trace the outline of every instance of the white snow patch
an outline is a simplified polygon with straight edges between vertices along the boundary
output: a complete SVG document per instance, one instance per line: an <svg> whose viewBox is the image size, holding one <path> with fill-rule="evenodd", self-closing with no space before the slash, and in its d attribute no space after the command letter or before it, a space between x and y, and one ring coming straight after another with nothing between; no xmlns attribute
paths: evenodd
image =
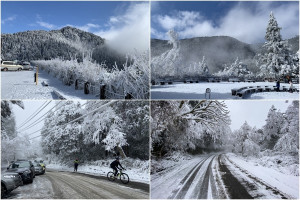
<svg viewBox="0 0 300 200"><path fill-rule="evenodd" d="M284 174L274 169L275 168L271 166L269 167L265 167L259 164L252 159L247 161L240 157L234 154L230 153L229 153L225 155L227 155L229 159L235 163L242 168L246 170L255 176L262 180L268 184L293 197L299 199L299 176L295 176L286 174Z"/></svg>
<svg viewBox="0 0 300 200"><path fill-rule="evenodd" d="M241 99L236 96L232 96L231 89L239 88L247 86L271 86L271 87L275 86L275 83L269 82L243 83L245 82L236 83L228 82L212 83L208 83L203 82L199 83L175 83L171 85L157 85L151 86L151 98L154 99L205 99L205 92L207 88L211 88L211 99ZM294 93L284 92L264 92L262 93L257 93L250 96L251 99L299 99L299 93L295 92ZM289 84L285 83L281 83L281 86L285 86L289 88ZM296 88L299 88L299 85L295 85Z"/></svg>
<svg viewBox="0 0 300 200"><path fill-rule="evenodd" d="M127 170L123 172L129 175L130 180L139 182L148 183L148 185L150 180L149 167L149 161L142 161L138 159L125 158L127 159L121 159L121 165ZM110 164L113 160L111 159L107 159L109 160L100 160L92 162L80 163L77 170L79 173L83 173L100 176L106 176L108 172L112 171L111 167L110 169ZM46 167L50 169L53 169L61 171L68 171L73 172L74 168L57 162L55 163L47 164Z"/></svg>
<svg viewBox="0 0 300 200"><path fill-rule="evenodd" d="M88 95L84 94L83 90L75 90L75 85L67 86L62 83L62 82L43 71L39 70L38 85L34 81L34 75L35 71L28 71L6 72L1 72L1 99L58 99L54 93L54 89L67 99L96 99L95 95L89 94ZM50 86L43 86L41 82L45 82Z"/></svg>

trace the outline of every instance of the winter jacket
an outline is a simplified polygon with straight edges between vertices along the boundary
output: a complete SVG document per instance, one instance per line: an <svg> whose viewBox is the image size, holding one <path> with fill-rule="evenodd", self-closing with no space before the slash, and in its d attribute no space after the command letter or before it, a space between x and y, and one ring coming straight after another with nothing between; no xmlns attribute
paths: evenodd
<svg viewBox="0 0 300 200"><path fill-rule="evenodd" d="M111 169L112 168L113 168L117 167L117 169L119 165L121 168L122 169L124 169L118 160L116 160L114 161L110 164Z"/></svg>

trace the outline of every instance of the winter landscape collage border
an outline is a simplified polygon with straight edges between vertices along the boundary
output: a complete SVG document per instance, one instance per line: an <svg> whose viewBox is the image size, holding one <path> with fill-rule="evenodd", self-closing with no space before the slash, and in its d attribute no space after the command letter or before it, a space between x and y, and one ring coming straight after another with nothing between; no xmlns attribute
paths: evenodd
<svg viewBox="0 0 300 200"><path fill-rule="evenodd" d="M17 171L22 177L23 185L17 185L11 190L2 187L3 198L18 199L108 199L282 199L299 199L299 1L262 1L256 2L234 1L93 1L89 2L77 1L1 1L1 182L9 182ZM89 7L91 13L97 13L94 7L98 6L108 20L78 25L68 17L58 25L58 21L51 21L56 4L62 7L57 11L58 18L71 3L74 9ZM46 173L32 178L31 184L24 181L24 173L11 168L18 159L46 164ZM111 165L118 157L128 179L124 181L125 175L110 177ZM17 13L26 8L36 16L13 14L15 8ZM19 29L12 28L20 23L29 23ZM97 16L84 11L91 18Z"/></svg>

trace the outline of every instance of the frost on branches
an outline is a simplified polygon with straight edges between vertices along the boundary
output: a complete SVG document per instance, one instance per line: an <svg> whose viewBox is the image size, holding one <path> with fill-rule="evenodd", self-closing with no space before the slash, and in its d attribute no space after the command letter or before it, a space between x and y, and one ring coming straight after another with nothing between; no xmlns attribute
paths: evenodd
<svg viewBox="0 0 300 200"><path fill-rule="evenodd" d="M247 65L240 61L239 58L237 58L234 63L233 63L229 66L225 65L224 70L220 72L217 73L218 76L232 77L245 78L249 78L253 77L253 75L251 71L247 68Z"/></svg>
<svg viewBox="0 0 300 200"><path fill-rule="evenodd" d="M245 156L252 155L256 155L260 152L260 148L258 144L253 140L253 132L254 130L249 126L247 122L245 122L241 127L239 130L233 132L233 138L234 138L232 142L234 152L239 153L240 153Z"/></svg>
<svg viewBox="0 0 300 200"><path fill-rule="evenodd" d="M233 152L242 154L244 156L253 156L258 157L260 153L269 155L269 156L281 154L281 155L285 155L289 154L293 156L298 154L299 148L299 101L293 101L285 113L279 112L273 105L269 110L265 125L261 129L251 128L246 121L239 130L233 131L228 141L228 146Z"/></svg>
<svg viewBox="0 0 300 200"><path fill-rule="evenodd" d="M272 12L271 11L269 22L267 28L265 37L266 41L263 47L267 52L260 58L262 63L261 68L260 76L270 78L278 78L282 76L291 75L295 75L298 70L298 64L293 61L293 56L290 51L290 48L287 41L283 41L280 32L280 28Z"/></svg>
<svg viewBox="0 0 300 200"><path fill-rule="evenodd" d="M22 101L10 100L12 101L1 101L1 162L7 164L16 159L24 158L29 157L33 155L37 155L38 148L35 148L34 143L30 141L27 134L20 135L17 130L15 119L15 115L12 108L13 105L16 105L23 109L24 109L24 105Z"/></svg>
<svg viewBox="0 0 300 200"><path fill-rule="evenodd" d="M72 101L60 102L56 110L49 113L45 122L45 124L41 133L42 139L43 152L48 155L52 155L63 162L71 160L76 157L82 160L92 161L105 158L116 153L120 153L133 158L145 159L144 156L148 154L148 148L146 152L143 147L140 147L138 143L142 140L145 146L149 146L149 133L145 133L141 134L136 127L138 122L139 130L143 129L148 130L148 123L141 123L144 119L149 117L149 107L146 102L125 102L91 101L87 101L83 106ZM128 104L124 112L133 113L129 116L120 111L120 107ZM142 115L133 114L137 111L142 112ZM132 138L131 135L136 135L136 138ZM129 125L132 129L127 129Z"/></svg>
<svg viewBox="0 0 300 200"><path fill-rule="evenodd" d="M85 57L82 62L79 62L74 58L70 60L62 60L58 58L50 60L40 60L34 61L35 64L45 71L62 80L65 85L70 85L74 84L75 80L78 79L82 81L89 82L99 88L101 83L106 85L106 99L124 99L127 94L129 94L135 99L145 99L149 98L149 54L147 50L146 52L139 54L136 52L133 56L127 57L122 69L120 69L115 62L114 70L109 70L104 61L101 65L92 61L91 57Z"/></svg>
<svg viewBox="0 0 300 200"><path fill-rule="evenodd" d="M173 45L172 49L167 51L162 54L151 59L151 77L153 80L168 77L179 78L188 77L207 76L210 74L209 71L205 56L203 56L201 62L195 62L189 65L183 62L182 54L182 50L179 45L178 34L173 30L169 30L168 35L170 39L168 43Z"/></svg>
<svg viewBox="0 0 300 200"><path fill-rule="evenodd" d="M275 150L279 151L283 151L297 153L299 152L299 101L293 101L292 105L290 105L285 113L285 119L283 122L281 131L282 135L282 136L277 142L274 148Z"/></svg>
<svg viewBox="0 0 300 200"><path fill-rule="evenodd" d="M152 79L162 78L168 76L176 76L180 75L179 68L180 70L181 57L180 52L179 54L180 48L178 38L178 34L173 30L168 30L168 35L170 39L168 43L173 45L173 47L171 50L167 51L161 55L156 57L151 58L151 75Z"/></svg>
<svg viewBox="0 0 300 200"><path fill-rule="evenodd" d="M151 148L152 152L152 156L159 158L172 153L179 151L185 152L189 150L206 150L212 148L220 148L222 145L222 141L231 129L229 128L230 120L228 114L227 108L223 102L215 101L208 101L205 100L201 101L159 101L151 102L151 134L152 144Z"/></svg>

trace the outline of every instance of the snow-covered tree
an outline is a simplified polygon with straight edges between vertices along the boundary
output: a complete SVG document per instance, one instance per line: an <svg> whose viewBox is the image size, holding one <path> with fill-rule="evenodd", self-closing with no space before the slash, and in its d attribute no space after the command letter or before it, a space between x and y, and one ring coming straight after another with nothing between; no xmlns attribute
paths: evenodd
<svg viewBox="0 0 300 200"><path fill-rule="evenodd" d="M263 134L264 136L263 147L269 149L273 149L274 146L279 138L281 134L281 130L283 121L284 121L283 115L279 110L278 112L274 105L273 104L269 111L267 116L266 123L263 127Z"/></svg>
<svg viewBox="0 0 300 200"><path fill-rule="evenodd" d="M272 11L271 13L266 31L265 38L267 42L263 46L266 52L261 59L262 62L260 75L264 77L273 78L278 78L285 75L291 75L296 68L294 65L288 42L283 40L280 33L281 28L278 25L277 21L274 16Z"/></svg>
<svg viewBox="0 0 300 200"><path fill-rule="evenodd" d="M240 129L234 132L233 133L235 139L233 145L235 153L236 152L240 153L244 156L255 155L257 155L260 150L260 148L258 144L253 141L253 130L247 122L245 122L241 127Z"/></svg>
<svg viewBox="0 0 300 200"><path fill-rule="evenodd" d="M228 126L230 122L226 106L222 102L216 101L208 101L204 100L202 101L175 101L173 102L159 101L151 103L151 128L152 150L152 155L160 157L165 156L163 155L177 151L185 151L189 149L191 150L199 147L204 149L212 145L218 146L222 145L220 142L223 138L229 128ZM224 130L221 131L221 126ZM215 130L220 130L220 131L213 131Z"/></svg>
<svg viewBox="0 0 300 200"><path fill-rule="evenodd" d="M165 52L159 56L153 57L151 60L151 75L152 79L154 79L167 76L182 76L182 72L183 68L181 65L181 61L182 59L180 53L180 48L178 38L178 34L173 30L169 30L168 33L169 39L170 37L169 44L172 44L172 49Z"/></svg>
<svg viewBox="0 0 300 200"><path fill-rule="evenodd" d="M44 150L47 153L55 153L59 157L69 159L74 159L75 156L78 156L82 150L81 148L82 138L82 125L81 127L82 120L73 122L74 123L68 123L78 118L82 115L82 111L79 103L76 104L72 101L67 101L62 103L62 104L54 113L50 112L47 117L45 124L41 132Z"/></svg>
<svg viewBox="0 0 300 200"><path fill-rule="evenodd" d="M230 66L226 65L225 66L223 70L223 71L217 73L217 75L222 76L234 77L245 78L250 78L252 76L252 72L247 68L247 65L246 65L237 58Z"/></svg>
<svg viewBox="0 0 300 200"><path fill-rule="evenodd" d="M291 105L290 105L285 113L285 119L283 123L281 123L281 124L282 130L281 128L282 135L274 147L274 150L286 152L290 152L297 153L299 152L299 101L293 101Z"/></svg>
<svg viewBox="0 0 300 200"><path fill-rule="evenodd" d="M84 105L70 101L66 101L55 110L50 112L47 116L44 126L41 133L42 137L42 145L45 154L53 155L64 162L68 163L70 159L74 159L75 156L81 160L93 160L102 159L108 156L119 153L123 156L129 156L135 158L148 159L148 154L149 148L149 124L144 121L149 120L149 107L146 102L129 102L87 101ZM139 146L144 144L147 148Z"/></svg>

